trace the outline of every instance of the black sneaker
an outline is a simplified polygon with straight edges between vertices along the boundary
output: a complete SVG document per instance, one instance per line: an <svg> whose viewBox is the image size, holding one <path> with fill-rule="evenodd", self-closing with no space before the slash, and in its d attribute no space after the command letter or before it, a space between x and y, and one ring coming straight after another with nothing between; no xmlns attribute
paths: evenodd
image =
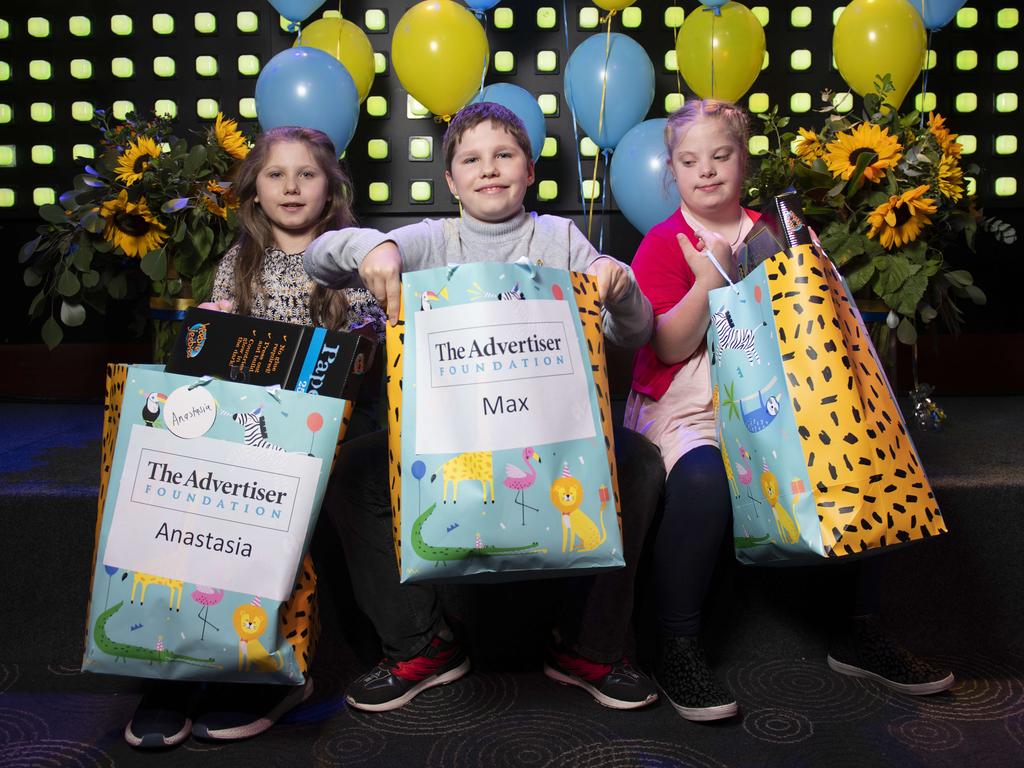
<svg viewBox="0 0 1024 768"><path fill-rule="evenodd" d="M659 640L659 659L655 675L657 682L673 707L684 719L695 721L711 721L735 716L738 712L737 702L718 681L707 661L704 651L696 637L668 637Z"/></svg>
<svg viewBox="0 0 1024 768"><path fill-rule="evenodd" d="M561 647L549 647L543 669L546 676L560 683L579 687L585 690L599 703L610 708L628 710L646 706L657 700L657 691L650 679L636 669L624 658L613 664L597 663Z"/></svg>
<svg viewBox="0 0 1024 768"><path fill-rule="evenodd" d="M346 690L346 700L351 707L366 711L388 711L404 706L423 690L452 682L464 676L470 670L470 661L458 643L435 636L421 654L407 661L398 661L388 658L384 659L368 672L355 680Z"/></svg>
<svg viewBox="0 0 1024 768"><path fill-rule="evenodd" d="M152 681L148 686L130 722L125 726L124 737L129 745L142 749L160 749L172 747L184 741L190 734L193 724L189 714L193 699L199 688L198 684L169 681Z"/></svg>
<svg viewBox="0 0 1024 768"><path fill-rule="evenodd" d="M275 684L234 684L214 683L209 685L204 696L197 705L196 711L202 713L197 716L191 732L196 738L215 741L234 741L253 737L266 731L285 714L309 698L313 691L313 681L309 677L303 685L294 686Z"/></svg>
<svg viewBox="0 0 1024 768"><path fill-rule="evenodd" d="M883 630L877 616L855 618L848 629L831 643L827 659L829 667L834 671L843 674L871 679L896 691L910 695L925 695L946 691L955 684L955 677L951 671L937 668L917 657L897 642Z"/></svg>

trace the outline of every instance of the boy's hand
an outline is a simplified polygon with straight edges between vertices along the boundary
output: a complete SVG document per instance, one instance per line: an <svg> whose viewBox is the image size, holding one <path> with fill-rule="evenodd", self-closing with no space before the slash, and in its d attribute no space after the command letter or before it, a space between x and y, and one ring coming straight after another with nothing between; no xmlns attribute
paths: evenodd
<svg viewBox="0 0 1024 768"><path fill-rule="evenodd" d="M400 278L402 266L400 251L394 241L387 241L371 250L360 264L359 274L366 287L374 296L387 315L391 325L397 325L400 305Z"/></svg>
<svg viewBox="0 0 1024 768"><path fill-rule="evenodd" d="M608 257L601 257L591 264L587 272L597 278L599 296L605 304L618 302L625 294L629 286L629 279L626 271L620 263Z"/></svg>
<svg viewBox="0 0 1024 768"><path fill-rule="evenodd" d="M234 312L234 303L231 301L226 299L222 299L215 302L208 301L197 305L197 308L230 313Z"/></svg>
<svg viewBox="0 0 1024 768"><path fill-rule="evenodd" d="M697 248L693 247L686 235L678 233L677 240L683 255L694 275L696 284L701 284L709 289L723 286L726 282L719 271L708 257L706 251L710 251L725 273L731 275L735 272L731 248L728 242L719 234L706 230L697 230L698 239Z"/></svg>

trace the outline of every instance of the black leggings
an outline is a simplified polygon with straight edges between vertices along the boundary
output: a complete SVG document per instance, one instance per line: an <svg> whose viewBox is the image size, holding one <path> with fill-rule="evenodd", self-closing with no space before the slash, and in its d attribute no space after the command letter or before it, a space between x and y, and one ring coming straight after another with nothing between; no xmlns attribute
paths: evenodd
<svg viewBox="0 0 1024 768"><path fill-rule="evenodd" d="M666 636L691 636L699 634L701 610L725 536L730 535L732 514L729 486L719 449L713 446L701 446L680 457L666 479L664 513L655 541L655 573L658 601L658 632ZM874 556L849 563L829 563L825 568L834 594L849 596L848 614L856 616L879 613L882 558Z"/></svg>

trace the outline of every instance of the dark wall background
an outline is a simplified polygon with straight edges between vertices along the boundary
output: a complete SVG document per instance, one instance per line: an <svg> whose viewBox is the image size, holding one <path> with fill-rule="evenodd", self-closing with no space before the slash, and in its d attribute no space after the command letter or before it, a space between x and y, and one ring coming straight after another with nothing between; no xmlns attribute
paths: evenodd
<svg viewBox="0 0 1024 768"><path fill-rule="evenodd" d="M257 55L261 64L293 43L295 36L280 29L277 14L265 0L152 0L143 5L125 0L45 0L7 0L0 9L0 61L10 66L11 78L0 82L0 105L9 105L13 119L0 125L0 144L15 147L17 165L0 168L0 187L15 190L15 205L0 209L0 276L3 292L0 352L38 342L38 329L27 324L26 309L33 292L23 286L17 255L20 245L33 237L37 219L31 189L48 185L60 194L79 170L72 158L72 145L97 141L92 128L71 118L71 102L84 100L104 109L117 99L131 100L139 111L149 111L157 98L177 101L179 134L204 126L194 109L198 98L213 98L228 116L240 116L240 100L253 97L256 77L239 74L235 63L241 54ZM937 107L955 133L977 135L978 150L971 159L982 167L978 193L987 214L1004 218L1024 234L1024 155L995 156L994 137L1005 133L1021 137L1021 111L996 112L996 94L1024 92L1024 68L1002 73L994 65L997 51L1020 50L1024 21L1009 31L996 27L996 12L1017 4L982 0L966 6L977 10L977 25L967 30L952 24L931 37L937 63L928 75L928 90L937 94ZM443 180L443 161L413 162L406 160L409 137L432 136L438 149L444 126L431 119L407 118L406 93L389 65L376 77L370 94L388 99L388 115L374 119L364 108L346 157L355 184L357 212L364 223L386 229L423 217L458 214ZM557 180L560 194L553 201L536 202L536 184L527 199L527 208L582 219L572 121L562 94L564 63L573 48L597 30L579 28L579 12L591 4L567 0L568 26L563 23L563 1L508 0L498 7L514 11L513 28L495 29L492 10L486 26L491 52L512 51L517 63L513 74L488 73L486 83L513 82L536 94L555 94L559 110L546 120L547 133L559 141L558 155L539 160L536 178ZM815 102L821 89L843 90L843 80L831 66L832 4L812 3L813 21L803 29L791 25L790 10L801 3L769 2L766 34L769 63L749 93L763 93L786 114L792 92L809 92ZM982 235L976 253L948 254L959 265L970 270L991 299L986 307L965 306L966 328L973 334L1020 334L1024 329L1020 310L1020 245L1003 246ZM657 93L648 117L665 116L664 97L681 89L688 98L693 95L665 65L665 53L674 48L673 30L664 24L665 1L639 0L640 25L625 30L616 16L612 30L625 32L643 44L655 65ZM375 50L390 59L391 30L411 3L406 0L346 0L340 5L345 17L365 28L366 11L383 10L388 22L384 31L366 30ZM604 216L595 216L595 234L603 226L604 249L628 261L641 235L619 214L609 192ZM128 340L126 314L113 314L67 332L65 344ZM408 192L410 181L433 181L435 198L427 204L412 203ZM383 137L391 142L391 159L379 163L367 158L367 141ZM375 180L392 184L392 200L385 205L368 202L367 188ZM979 109L969 115L954 112L954 94L966 91L977 93ZM1019 190L1013 197L996 197L991 186L996 176L1016 176ZM216 56L220 70L215 78L198 77L193 62L200 55ZM50 60L54 76L48 81L34 81L27 75L30 60ZM133 59L135 76L122 80L111 75L110 59L120 56ZM53 145L56 157L52 165L33 165L29 152L34 144ZM168 80L152 74L154 56L175 58L177 74ZM789 53L797 48L810 50L814 64L804 72L790 69ZM93 78L75 81L69 74L69 61L81 58L92 61ZM953 61L960 50L976 50L979 64L972 72L957 71ZM92 21L92 34L84 39L68 32L68 19L79 14ZM111 32L110 17L122 13L133 19L133 35L122 37ZM52 103L54 120L38 124L29 118L30 103ZM151 19L157 13L171 14L176 30L168 36L154 34ZM559 67L552 73L537 72L536 52L556 51ZM52 32L44 40L28 35L29 17L48 18ZM258 30L247 34L236 27L236 14L245 10L258 14ZM192 27L195 13L213 13L217 31L202 35ZM538 24L538 8L552 8L557 23L549 29ZM813 126L816 114L793 115L795 125ZM340 7L326 2L308 21ZM1019 349L994 348L1014 360L1021 353ZM582 174L591 177L592 160L583 158ZM241 127L255 132L256 120L242 118ZM683 2L686 14L699 7L696 2Z"/></svg>

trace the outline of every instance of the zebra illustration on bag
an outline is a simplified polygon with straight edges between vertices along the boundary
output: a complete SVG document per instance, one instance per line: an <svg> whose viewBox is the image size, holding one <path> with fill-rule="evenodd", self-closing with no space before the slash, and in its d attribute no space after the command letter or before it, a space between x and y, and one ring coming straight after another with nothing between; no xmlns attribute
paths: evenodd
<svg viewBox="0 0 1024 768"><path fill-rule="evenodd" d="M244 444L248 446L278 451L283 451L284 449L268 440L268 436L265 417L262 412L262 406L258 406L254 411L233 413L221 411L242 426Z"/></svg>
<svg viewBox="0 0 1024 768"><path fill-rule="evenodd" d="M737 328L729 311L721 308L711 316L711 321L715 328L718 339L718 360L724 360L724 351L729 349L740 350L745 353L750 365L761 364L761 360L756 350L755 343L755 334L759 327L763 327L768 324L762 320L762 325L757 328Z"/></svg>
<svg viewBox="0 0 1024 768"><path fill-rule="evenodd" d="M525 300L525 294L521 291L518 280L511 290L496 293L482 289L478 283L474 283L472 287L466 291L471 297L471 301L475 301L481 298L489 298L501 301L520 301Z"/></svg>

